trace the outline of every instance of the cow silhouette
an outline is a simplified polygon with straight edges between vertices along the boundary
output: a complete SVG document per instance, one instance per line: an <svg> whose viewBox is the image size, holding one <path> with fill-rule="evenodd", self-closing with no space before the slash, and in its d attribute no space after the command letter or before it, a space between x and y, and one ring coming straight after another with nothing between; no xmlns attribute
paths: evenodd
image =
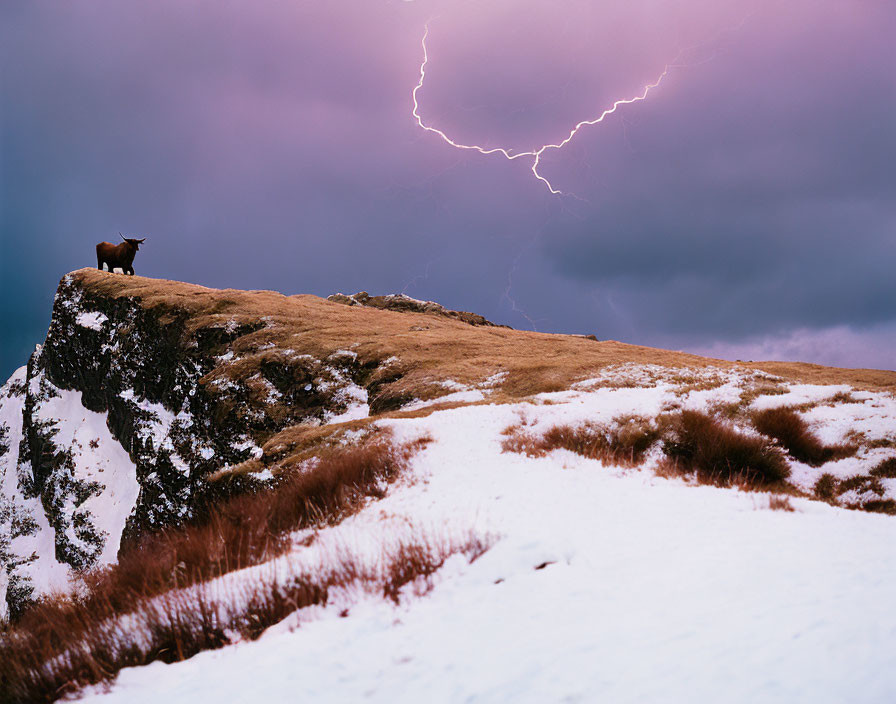
<svg viewBox="0 0 896 704"><path fill-rule="evenodd" d="M103 263L107 264L109 272L113 272L115 268L121 268L124 274L134 275L133 261L140 244L144 242L146 238L139 239L133 238L125 238L119 233L123 242L117 245L106 242L102 242L96 245L97 263L97 268L103 271Z"/></svg>

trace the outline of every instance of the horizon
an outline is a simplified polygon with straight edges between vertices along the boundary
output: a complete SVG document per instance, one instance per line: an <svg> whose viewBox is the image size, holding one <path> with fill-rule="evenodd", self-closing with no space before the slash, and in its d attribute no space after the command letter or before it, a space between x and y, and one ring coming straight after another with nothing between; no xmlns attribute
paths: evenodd
<svg viewBox="0 0 896 704"><path fill-rule="evenodd" d="M595 7L585 1L539 2L521 9L508 2L394 2L303 5L263 2L244 8L161 2L148 7L102 1L86 7L14 2L0 8L0 48L5 112L0 126L0 374L6 379L45 337L57 282L66 272L94 264L95 243L123 235L147 238L133 262L137 274L223 288L278 290L284 294L401 293L522 329L578 334L726 359L799 361L854 368L896 369L895 203L896 87L892 77L896 8L869 5L820 8L805 0L777 8L773 2L638 1ZM577 133L563 148L546 151L534 174L531 158L505 158L561 141L577 123L597 118L618 101L630 101ZM503 155L456 148L451 143L507 150ZM421 84L424 30L428 62Z"/></svg>

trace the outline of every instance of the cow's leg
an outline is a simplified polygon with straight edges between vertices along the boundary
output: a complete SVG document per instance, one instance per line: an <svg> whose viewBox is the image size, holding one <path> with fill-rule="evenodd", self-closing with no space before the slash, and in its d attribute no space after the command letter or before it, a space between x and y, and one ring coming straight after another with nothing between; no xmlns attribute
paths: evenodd
<svg viewBox="0 0 896 704"><path fill-rule="evenodd" d="M97 268L102 271L103 269L103 263L102 259L98 254L97 259Z"/></svg>
<svg viewBox="0 0 896 704"><path fill-rule="evenodd" d="M132 266L125 269L124 270L125 274L133 276L135 272L134 271L133 267Z"/></svg>

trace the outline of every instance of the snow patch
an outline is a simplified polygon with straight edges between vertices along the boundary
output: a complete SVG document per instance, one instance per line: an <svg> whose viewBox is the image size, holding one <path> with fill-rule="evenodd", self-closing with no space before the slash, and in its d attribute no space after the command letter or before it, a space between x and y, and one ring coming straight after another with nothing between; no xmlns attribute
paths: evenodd
<svg viewBox="0 0 896 704"><path fill-rule="evenodd" d="M136 467L124 449L111 434L108 428L106 414L88 410L82 404L80 391L57 389L57 395L43 402L39 414L39 419L54 421L57 431L53 441L60 447L71 448L75 478L87 483L96 482L103 487L101 492L78 505L79 509L88 512L99 532L107 536L98 564L108 564L115 561L125 523L136 503L140 488L136 476Z"/></svg>
<svg viewBox="0 0 896 704"><path fill-rule="evenodd" d="M96 311L94 312L83 312L78 314L75 321L79 326L101 332L103 328L103 324L108 321L108 317L100 312Z"/></svg>

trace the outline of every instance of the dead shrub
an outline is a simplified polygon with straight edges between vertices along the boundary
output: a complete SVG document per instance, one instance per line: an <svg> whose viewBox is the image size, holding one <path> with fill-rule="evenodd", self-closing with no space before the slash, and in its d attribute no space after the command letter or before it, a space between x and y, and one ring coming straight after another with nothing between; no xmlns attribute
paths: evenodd
<svg viewBox="0 0 896 704"><path fill-rule="evenodd" d="M870 470L870 475L880 478L896 478L896 457L891 457L882 461Z"/></svg>
<svg viewBox="0 0 896 704"><path fill-rule="evenodd" d="M856 452L855 446L839 445L826 446L810 431L804 419L793 408L779 407L754 412L752 418L754 427L761 433L778 441L794 459L814 467L820 466L826 462L850 456Z"/></svg>
<svg viewBox="0 0 896 704"><path fill-rule="evenodd" d="M733 484L762 487L783 483L790 473L789 469L781 451L765 438L746 435L739 432L731 426L703 413L686 410L671 418L666 439L663 444L663 451L680 473L696 472L698 481L725 486Z"/></svg>

